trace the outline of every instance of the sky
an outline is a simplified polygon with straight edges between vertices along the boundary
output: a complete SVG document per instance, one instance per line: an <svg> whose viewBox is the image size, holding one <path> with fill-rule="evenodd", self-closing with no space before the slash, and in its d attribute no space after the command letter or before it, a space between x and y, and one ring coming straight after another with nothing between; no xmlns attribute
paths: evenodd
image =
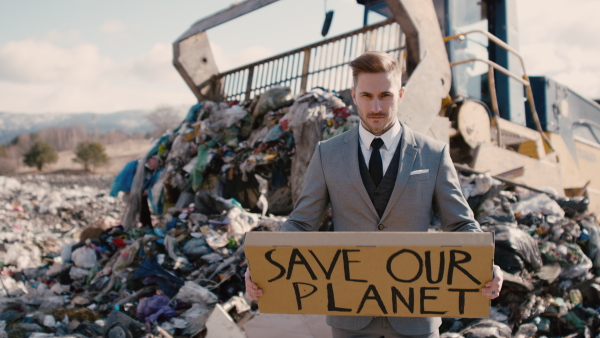
<svg viewBox="0 0 600 338"><path fill-rule="evenodd" d="M0 7L0 111L16 113L70 113L87 112L106 113L134 109L153 109L162 105L192 105L197 101L172 64L172 43L195 22L239 2L228 0L177 0L168 2L156 0L100 1L78 0L23 0L19 1L4 1ZM528 74L548 76L591 99L600 99L600 22L596 17L600 10L600 0L517 0L520 35L520 50L524 57ZM363 7L354 0L283 0L207 31L219 70L223 71L319 41L325 10L334 10L335 14L328 38L362 27Z"/></svg>

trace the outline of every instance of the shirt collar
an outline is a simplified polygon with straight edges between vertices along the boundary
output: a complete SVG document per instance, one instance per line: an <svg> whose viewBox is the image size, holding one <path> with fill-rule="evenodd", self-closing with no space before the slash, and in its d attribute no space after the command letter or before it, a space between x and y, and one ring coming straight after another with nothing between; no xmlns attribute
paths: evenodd
<svg viewBox="0 0 600 338"><path fill-rule="evenodd" d="M374 138L378 137L382 139L384 143L386 150L390 150L395 140L398 135L403 130L398 120L396 120L393 126L383 134L380 136L376 136L371 133L365 129L361 121L359 125L359 134L360 138L364 145L365 145L369 148L371 147L371 143Z"/></svg>

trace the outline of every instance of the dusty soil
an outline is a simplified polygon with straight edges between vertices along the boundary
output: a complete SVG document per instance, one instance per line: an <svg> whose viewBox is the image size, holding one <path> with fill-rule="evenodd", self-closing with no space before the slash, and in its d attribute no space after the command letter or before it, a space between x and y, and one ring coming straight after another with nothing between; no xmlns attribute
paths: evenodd
<svg viewBox="0 0 600 338"><path fill-rule="evenodd" d="M131 161L141 157L149 151L152 145L148 140L142 139L137 139L133 140L128 140L124 142L105 146L106 152L109 158L109 162L104 166L97 168L93 170L95 174L114 175L118 174L125 164ZM62 151L58 153L58 161L44 168L43 173L53 173L71 175L84 174L82 166L72 160L75 156L73 151ZM39 173L35 169L24 166L18 169L18 174Z"/></svg>

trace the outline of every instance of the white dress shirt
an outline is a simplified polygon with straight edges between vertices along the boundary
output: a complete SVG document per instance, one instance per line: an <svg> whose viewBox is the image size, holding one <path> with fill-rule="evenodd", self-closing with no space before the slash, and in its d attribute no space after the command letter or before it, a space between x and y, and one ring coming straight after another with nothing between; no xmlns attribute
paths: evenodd
<svg viewBox="0 0 600 338"><path fill-rule="evenodd" d="M385 174L390 164L401 138L402 132L402 128L399 122L396 120L394 124L390 129L380 136L376 136L372 134L364 128L361 121L359 128L359 135L360 147L368 169L371 153L372 151L371 144L374 138L381 138L385 144L379 149L383 164L383 174Z"/></svg>

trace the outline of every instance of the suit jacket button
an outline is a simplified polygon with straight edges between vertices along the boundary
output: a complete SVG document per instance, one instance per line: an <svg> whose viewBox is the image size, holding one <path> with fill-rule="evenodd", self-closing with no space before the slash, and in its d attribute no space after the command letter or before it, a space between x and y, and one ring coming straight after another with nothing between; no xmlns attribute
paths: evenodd
<svg viewBox="0 0 600 338"><path fill-rule="evenodd" d="M383 230L384 229L384 225L383 224L379 224L378 226L378 230Z"/></svg>

